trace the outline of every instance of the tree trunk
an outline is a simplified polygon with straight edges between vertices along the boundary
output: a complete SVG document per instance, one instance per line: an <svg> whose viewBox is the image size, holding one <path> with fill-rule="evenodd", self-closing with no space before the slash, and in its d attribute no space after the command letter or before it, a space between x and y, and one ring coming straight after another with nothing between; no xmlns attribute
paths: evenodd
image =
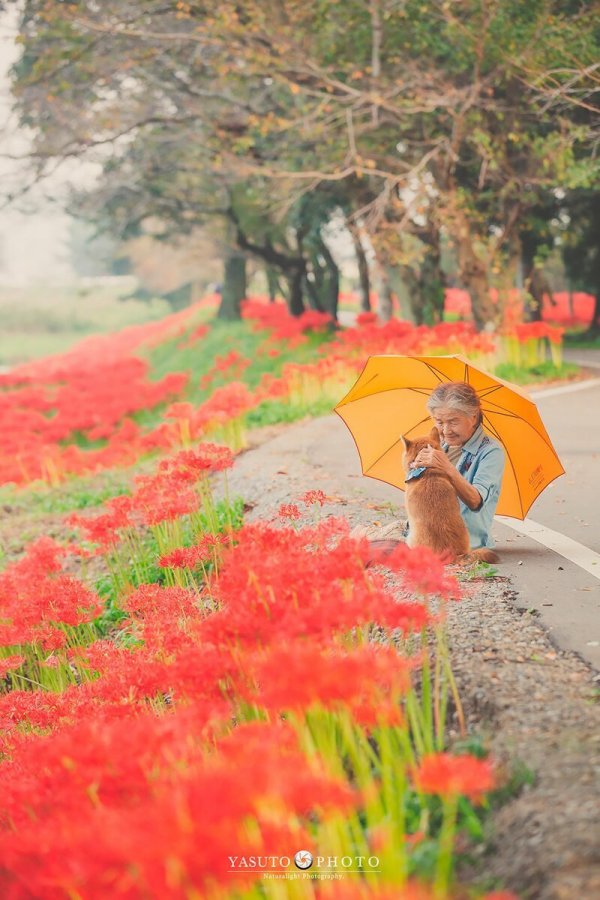
<svg viewBox="0 0 600 900"><path fill-rule="evenodd" d="M300 316L305 310L302 287L305 276L305 266L295 266L289 275L286 272L289 288L289 297L288 302L290 314L296 317Z"/></svg>
<svg viewBox="0 0 600 900"><path fill-rule="evenodd" d="M265 271L267 281L269 301L271 303L275 302L279 288L279 284L277 274L271 266L266 266Z"/></svg>
<svg viewBox="0 0 600 900"><path fill-rule="evenodd" d="M463 275L463 281L471 299L472 314L477 331L494 330L496 323L496 310L490 297L489 284L486 268L482 266L469 271L467 275Z"/></svg>
<svg viewBox="0 0 600 900"><path fill-rule="evenodd" d="M477 331L494 330L496 325L498 312L490 296L488 273L486 265L477 256L473 248L469 237L460 237L458 244L458 254L461 280L471 299L471 306L474 321Z"/></svg>
<svg viewBox="0 0 600 900"><path fill-rule="evenodd" d="M406 294L408 299L409 313L408 317L410 321L417 325L422 325L425 319L423 298L422 300L420 279L412 267L403 265L399 267L400 275L402 282L406 289Z"/></svg>
<svg viewBox="0 0 600 900"><path fill-rule="evenodd" d="M353 225L348 224L348 228L354 244L358 268L359 280L360 307L363 312L371 312L370 291L370 280L369 265L360 236L358 229Z"/></svg>
<svg viewBox="0 0 600 900"><path fill-rule="evenodd" d="M432 326L443 320L444 294L444 278L440 263L440 257L434 248L428 247L418 272L409 266L401 266L402 279L407 288L412 320L418 325L426 324Z"/></svg>
<svg viewBox="0 0 600 900"><path fill-rule="evenodd" d="M594 338L598 337L600 334L600 282L596 288L594 309L591 322L585 333L585 337Z"/></svg>
<svg viewBox="0 0 600 900"><path fill-rule="evenodd" d="M246 260L243 254L232 250L226 258L224 264L224 277L220 304L217 315L218 319L229 320L237 320L241 319L240 303L245 298L247 289L246 278Z"/></svg>
<svg viewBox="0 0 600 900"><path fill-rule="evenodd" d="M383 322L387 322L393 317L393 295L389 275L383 266L380 266L380 282L378 312L379 310L379 317Z"/></svg>
<svg viewBox="0 0 600 900"><path fill-rule="evenodd" d="M550 286L547 281L543 272L534 264L525 283L529 294L532 300L529 305L529 310L528 321L541 321L543 312L543 298L546 293L551 296Z"/></svg>
<svg viewBox="0 0 600 900"><path fill-rule="evenodd" d="M340 276L339 269L329 249L323 240L320 245L320 251L325 261L326 275L324 279L323 287L322 302L326 312L330 314L335 322L337 322L339 297Z"/></svg>

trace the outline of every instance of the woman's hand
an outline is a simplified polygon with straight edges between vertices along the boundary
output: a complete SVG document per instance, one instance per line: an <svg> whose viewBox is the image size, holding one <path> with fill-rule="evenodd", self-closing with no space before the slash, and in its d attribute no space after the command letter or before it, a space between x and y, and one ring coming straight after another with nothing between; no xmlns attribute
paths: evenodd
<svg viewBox="0 0 600 900"><path fill-rule="evenodd" d="M444 451L436 449L429 445L421 450L415 459L412 465L415 467L424 466L424 467L445 472L451 474L456 471L455 468Z"/></svg>
<svg viewBox="0 0 600 900"><path fill-rule="evenodd" d="M482 497L477 489L467 481L457 470L444 451L435 449L429 445L420 451L411 466L423 466L427 468L444 472L448 475L459 498L472 510L479 510L482 505Z"/></svg>

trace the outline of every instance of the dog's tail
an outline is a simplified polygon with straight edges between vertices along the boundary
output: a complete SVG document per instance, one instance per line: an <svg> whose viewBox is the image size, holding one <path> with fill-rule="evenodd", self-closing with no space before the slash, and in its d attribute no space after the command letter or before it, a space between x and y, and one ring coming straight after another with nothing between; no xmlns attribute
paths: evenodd
<svg viewBox="0 0 600 900"><path fill-rule="evenodd" d="M499 562L499 558L498 554L488 548L483 548L483 547L471 551L468 553L460 557L459 561L463 563L467 563L481 561L488 563L494 563Z"/></svg>

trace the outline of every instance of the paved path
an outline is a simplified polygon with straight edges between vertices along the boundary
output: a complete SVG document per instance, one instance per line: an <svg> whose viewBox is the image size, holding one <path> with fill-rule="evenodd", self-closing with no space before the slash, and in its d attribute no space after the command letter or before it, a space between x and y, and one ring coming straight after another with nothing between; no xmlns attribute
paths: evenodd
<svg viewBox="0 0 600 900"><path fill-rule="evenodd" d="M501 560L499 571L510 576L523 606L537 610L556 643L562 648L575 650L600 670L600 572L593 574L595 563L600 570L600 561L594 560L593 554L600 554L600 420L596 412L600 409L600 383L596 382L583 389L567 393L540 392L535 398L544 422L567 473L550 485L530 509L528 518L579 543L590 550L591 571L586 570L533 540L499 523L493 527Z"/></svg>

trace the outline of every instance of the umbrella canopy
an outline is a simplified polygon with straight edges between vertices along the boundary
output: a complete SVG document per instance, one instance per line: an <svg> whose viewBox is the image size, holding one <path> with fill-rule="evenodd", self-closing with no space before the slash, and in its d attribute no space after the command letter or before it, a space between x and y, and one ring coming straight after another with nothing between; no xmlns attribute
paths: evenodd
<svg viewBox="0 0 600 900"><path fill-rule="evenodd" d="M353 435L361 461L363 474L380 480L404 490L403 448L401 436L414 437L425 435L432 423L425 405L429 396L440 383L451 381L466 381L476 390L481 403L484 431L501 443L506 453L507 460L496 514L524 519L533 502L550 483L564 472L534 403L521 389L478 368L461 356L419 357L382 355L370 357L356 383L335 409Z"/></svg>

